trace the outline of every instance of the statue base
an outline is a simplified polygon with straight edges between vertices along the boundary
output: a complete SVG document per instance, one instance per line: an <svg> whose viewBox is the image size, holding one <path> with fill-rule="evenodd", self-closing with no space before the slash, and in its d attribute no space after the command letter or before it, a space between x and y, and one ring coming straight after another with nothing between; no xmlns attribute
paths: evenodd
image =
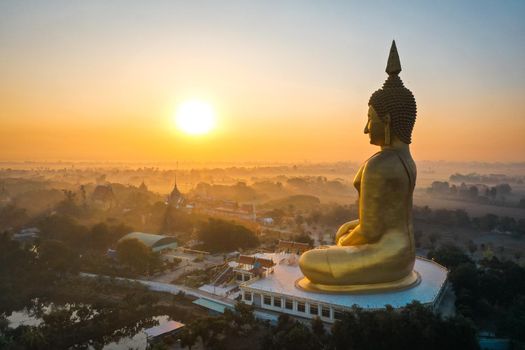
<svg viewBox="0 0 525 350"><path fill-rule="evenodd" d="M410 274L403 278L395 281L390 282L369 284L351 285L326 285L313 283L305 277L299 279L295 281L296 288L309 292L331 293L360 294L402 290L411 288L416 286L422 281L419 273L413 270Z"/></svg>
<svg viewBox="0 0 525 350"><path fill-rule="evenodd" d="M395 309L401 309L414 300L435 310L439 309L443 296L448 289L447 284L447 278L448 270L435 262L421 257L416 257L413 273L401 281L396 281L392 283L376 285L340 286L335 288L331 285L327 288L312 285L308 280L304 281L304 276L298 265L286 263L289 255L281 253L264 255L277 263L274 267L274 271L263 278L254 278L239 285L243 302L253 306L262 312L268 311L267 318L277 322L278 315L283 313L302 318L312 318L318 316L325 322L332 323L341 318L341 312L352 311L354 305L364 310L373 310L384 309L388 304Z"/></svg>

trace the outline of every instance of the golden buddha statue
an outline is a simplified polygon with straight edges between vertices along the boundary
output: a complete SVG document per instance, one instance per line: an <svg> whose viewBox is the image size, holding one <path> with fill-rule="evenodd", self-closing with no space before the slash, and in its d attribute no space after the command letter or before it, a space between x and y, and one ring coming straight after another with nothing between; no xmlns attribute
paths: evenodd
<svg viewBox="0 0 525 350"><path fill-rule="evenodd" d="M354 180L354 185L359 193L359 219L343 224L336 233L336 246L322 247L305 252L300 258L299 265L305 277L295 283L301 289L331 292L355 292L388 290L406 288L419 282L418 274L413 271L415 260L415 251L412 224L412 198L416 177L416 167L410 152L411 135L416 117L416 104L413 94L404 86L398 74L402 71L395 43L393 41L386 70L389 76L382 88L373 93L369 102L368 119L363 133L370 135L370 143L378 146L382 149L366 161L360 168Z"/></svg>

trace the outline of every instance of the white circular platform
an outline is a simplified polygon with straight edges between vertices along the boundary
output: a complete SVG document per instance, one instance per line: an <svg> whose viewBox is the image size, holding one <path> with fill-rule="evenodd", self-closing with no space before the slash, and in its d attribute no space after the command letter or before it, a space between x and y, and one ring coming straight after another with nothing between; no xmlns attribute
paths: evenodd
<svg viewBox="0 0 525 350"><path fill-rule="evenodd" d="M384 308L386 304L398 309L415 300L425 304L434 304L446 282L448 272L446 268L430 260L417 257L414 268L421 277L420 283L411 288L395 291L386 291L375 293L369 293L335 294L306 291L296 287L294 282L303 277L298 266L279 262L283 260L284 254L272 254L273 261L277 263L273 272L266 277L242 285L241 289L256 293L269 294L315 302L328 304L343 308L351 308L354 304L364 309L375 309Z"/></svg>

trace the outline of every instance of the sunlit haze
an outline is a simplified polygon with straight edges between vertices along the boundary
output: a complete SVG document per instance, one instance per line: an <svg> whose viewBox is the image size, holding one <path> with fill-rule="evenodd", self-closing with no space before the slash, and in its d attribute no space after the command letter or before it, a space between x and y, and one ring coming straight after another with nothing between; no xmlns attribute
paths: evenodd
<svg viewBox="0 0 525 350"><path fill-rule="evenodd" d="M215 127L215 114L212 106L204 101L196 100L190 100L181 104L176 111L175 120L176 126L182 131L191 135L201 135L209 132Z"/></svg>
<svg viewBox="0 0 525 350"><path fill-rule="evenodd" d="M402 67L401 78L417 99L418 113L411 150L416 160L491 161L522 161L525 148L525 44L525 1L432 1L375 3L347 1L230 1L226 2L210 1L75 1L5 1L0 4L0 97L0 161L48 160L155 161L363 161L376 150L363 133L369 96L386 80L385 67L391 40L396 39ZM175 112L185 101L202 100L201 112L187 116Z"/></svg>
<svg viewBox="0 0 525 350"><path fill-rule="evenodd" d="M182 349L291 350L525 349L525 26L525 0L0 0L0 349Z"/></svg>

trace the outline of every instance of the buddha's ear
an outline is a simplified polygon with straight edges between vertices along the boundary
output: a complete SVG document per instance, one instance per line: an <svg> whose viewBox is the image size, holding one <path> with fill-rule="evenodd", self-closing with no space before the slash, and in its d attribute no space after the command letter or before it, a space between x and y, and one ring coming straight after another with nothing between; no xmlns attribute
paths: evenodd
<svg viewBox="0 0 525 350"><path fill-rule="evenodd" d="M387 113L384 118L385 130L385 135L384 144L386 145L390 145L391 141L390 131L391 119L390 114Z"/></svg>

